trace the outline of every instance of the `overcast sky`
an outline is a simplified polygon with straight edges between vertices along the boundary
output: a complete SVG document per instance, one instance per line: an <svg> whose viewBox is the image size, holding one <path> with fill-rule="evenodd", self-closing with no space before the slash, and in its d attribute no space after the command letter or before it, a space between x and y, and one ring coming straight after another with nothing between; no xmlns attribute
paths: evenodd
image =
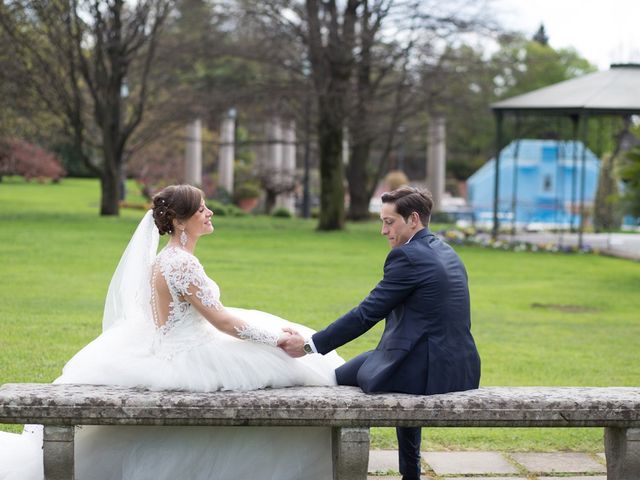
<svg viewBox="0 0 640 480"><path fill-rule="evenodd" d="M555 48L573 47L585 58L602 70L608 69L611 63L640 63L640 0L493 0L493 4L505 27L522 31L531 35L537 30L540 24L544 24L551 46Z"/></svg>

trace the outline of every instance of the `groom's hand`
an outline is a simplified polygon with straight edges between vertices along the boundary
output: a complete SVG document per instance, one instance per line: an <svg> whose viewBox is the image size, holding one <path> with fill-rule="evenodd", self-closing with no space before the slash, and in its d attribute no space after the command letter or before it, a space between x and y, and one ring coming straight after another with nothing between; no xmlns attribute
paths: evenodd
<svg viewBox="0 0 640 480"><path fill-rule="evenodd" d="M279 339L277 345L281 348L290 356L294 358L303 357L305 353L303 348L305 340L301 334L295 330L289 327L284 327L283 331L289 334L284 336Z"/></svg>

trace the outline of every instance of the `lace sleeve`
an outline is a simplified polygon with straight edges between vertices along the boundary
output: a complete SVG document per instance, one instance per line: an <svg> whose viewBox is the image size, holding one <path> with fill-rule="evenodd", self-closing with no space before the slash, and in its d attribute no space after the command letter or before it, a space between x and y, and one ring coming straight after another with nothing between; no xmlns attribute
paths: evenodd
<svg viewBox="0 0 640 480"><path fill-rule="evenodd" d="M247 324L240 328L235 327L235 329L241 339L272 346L277 346L277 342L280 334L252 325Z"/></svg>
<svg viewBox="0 0 640 480"><path fill-rule="evenodd" d="M196 258L185 253L182 253L172 257L167 265L162 265L162 272L172 293L177 296L187 297L194 294L201 302L206 307L219 310L223 307L219 300L219 290L214 282L207 277L203 268Z"/></svg>

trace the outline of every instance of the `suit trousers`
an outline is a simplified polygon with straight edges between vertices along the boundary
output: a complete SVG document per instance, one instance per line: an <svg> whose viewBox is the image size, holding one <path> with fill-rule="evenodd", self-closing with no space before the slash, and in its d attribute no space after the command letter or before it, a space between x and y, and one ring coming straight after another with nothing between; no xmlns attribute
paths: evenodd
<svg viewBox="0 0 640 480"><path fill-rule="evenodd" d="M421 470L420 459L421 427L397 427L396 430L399 448L399 468L404 480L419 480ZM361 354L350 360L340 367L336 369L336 378L339 385L359 386L357 380L357 375L362 365L372 352L368 351Z"/></svg>

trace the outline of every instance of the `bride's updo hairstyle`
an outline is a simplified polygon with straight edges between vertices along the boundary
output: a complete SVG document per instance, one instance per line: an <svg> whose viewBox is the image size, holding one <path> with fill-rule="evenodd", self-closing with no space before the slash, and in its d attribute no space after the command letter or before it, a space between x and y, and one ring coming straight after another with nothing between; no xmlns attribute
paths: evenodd
<svg viewBox="0 0 640 480"><path fill-rule="evenodd" d="M174 233L174 229L173 220L187 220L198 211L204 196L203 192L199 189L190 185L172 185L163 189L153 197L153 204L152 208L154 221L161 235Z"/></svg>

